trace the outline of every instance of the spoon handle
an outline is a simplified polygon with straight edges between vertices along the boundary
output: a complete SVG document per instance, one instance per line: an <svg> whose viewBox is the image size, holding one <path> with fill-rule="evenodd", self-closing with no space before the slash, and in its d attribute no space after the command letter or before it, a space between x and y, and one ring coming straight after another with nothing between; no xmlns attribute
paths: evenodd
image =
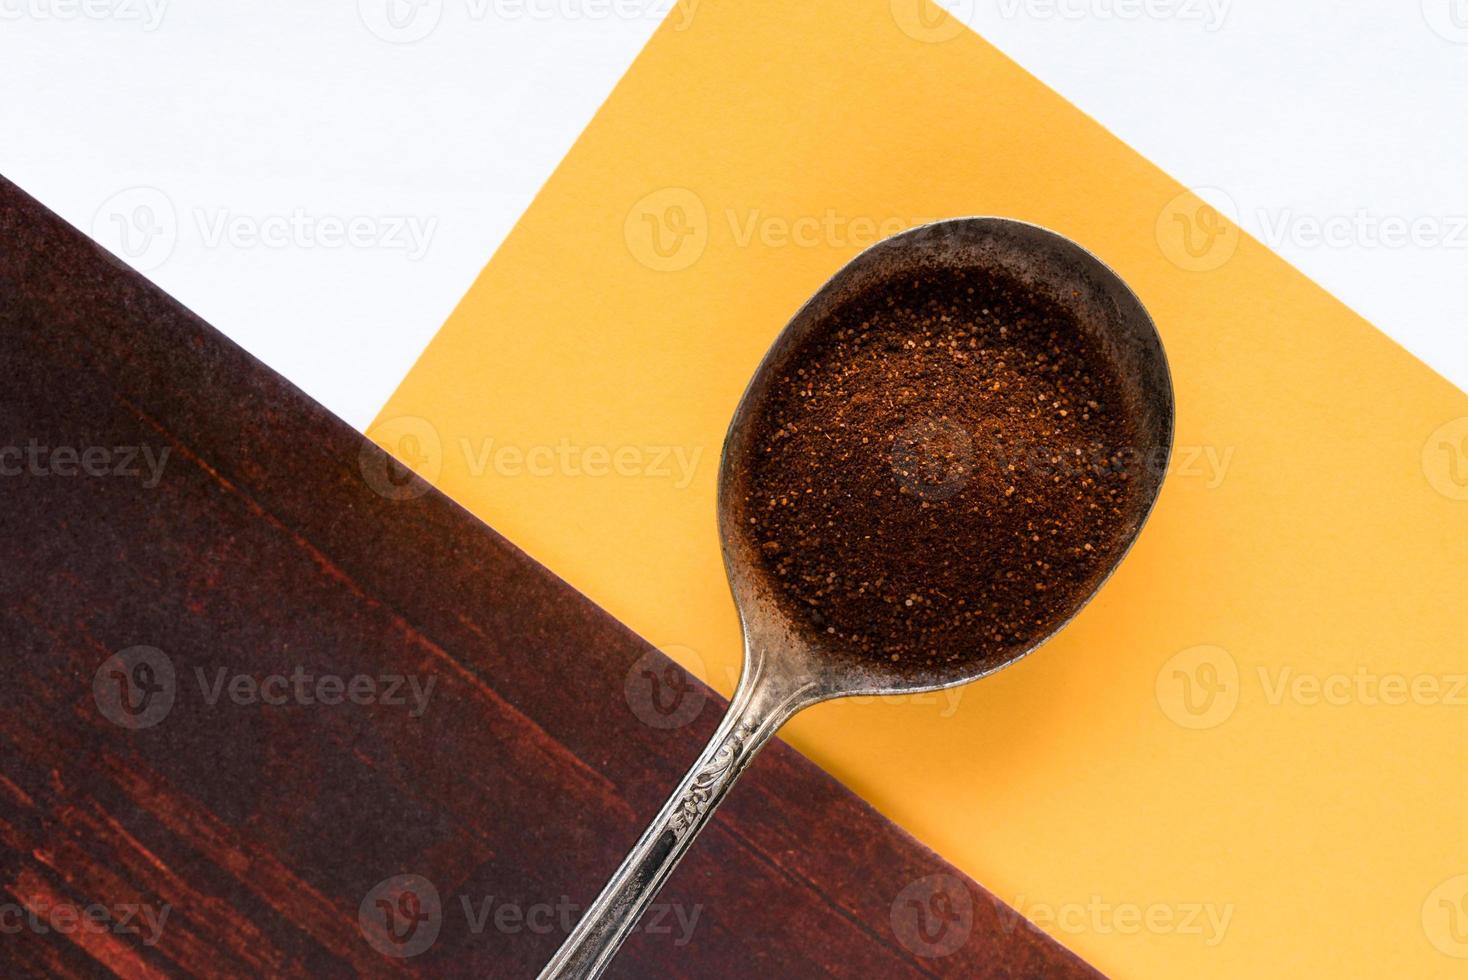
<svg viewBox="0 0 1468 980"><path fill-rule="evenodd" d="M768 675L766 658L759 656L748 662L728 711L707 746L539 977L544 980L591 980L601 974L681 858L755 755L790 716L812 702L806 695L816 685L795 683Z"/></svg>

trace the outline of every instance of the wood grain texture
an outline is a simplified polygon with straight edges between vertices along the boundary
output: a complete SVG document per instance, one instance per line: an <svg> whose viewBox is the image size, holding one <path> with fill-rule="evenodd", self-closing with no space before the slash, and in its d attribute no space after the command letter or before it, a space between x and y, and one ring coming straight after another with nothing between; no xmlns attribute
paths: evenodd
<svg viewBox="0 0 1468 980"><path fill-rule="evenodd" d="M9 681L0 687L0 966L9 976L534 976L711 732L724 705L626 629L443 496L420 485L355 432L1 178L0 185L0 645ZM1094 972L781 743L763 754L673 878L610 972L616 977L1092 977ZM293 676L377 679L375 703L309 704L286 688ZM685 726L663 729L640 721L652 683L706 703ZM387 913L421 910L438 934L421 952L386 939ZM403 874L433 886L440 903L415 906L381 883ZM416 682L425 702L404 681L401 705L382 696L394 677ZM155 725L133 729L110 720L130 708ZM249 702L243 675L282 704Z"/></svg>

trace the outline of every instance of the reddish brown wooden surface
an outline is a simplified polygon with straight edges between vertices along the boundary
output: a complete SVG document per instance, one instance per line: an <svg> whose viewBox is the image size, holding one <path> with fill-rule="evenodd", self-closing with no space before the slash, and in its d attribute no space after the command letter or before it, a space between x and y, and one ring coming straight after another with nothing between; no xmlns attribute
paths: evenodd
<svg viewBox="0 0 1468 980"><path fill-rule="evenodd" d="M0 476L0 793L0 971L8 975L533 976L564 935L557 906L587 903L715 725L723 703L713 696L686 726L662 731L641 722L626 693L649 646L436 491L394 500L372 489L387 463L359 435L0 178L0 447L45 447L47 464ZM672 918L630 940L611 973L617 977L1079 977L1096 975L784 745L770 746L663 892L659 905L697 918L690 934ZM436 685L421 718L402 706L207 703L197 676L289 674L298 666L315 675L411 675ZM141 644L164 651L176 673L174 706L155 727L131 731L106 719L93 692L94 676L113 653ZM431 880L443 900L438 940L411 959L382 955L366 940L358 910L382 880L405 873ZM55 448L105 448L115 469L123 446L170 450L160 477L73 474ZM110 921L69 930L53 910L92 906L120 918L136 908L169 914L153 944ZM462 907L508 909L476 929ZM652 672L677 671L658 657Z"/></svg>

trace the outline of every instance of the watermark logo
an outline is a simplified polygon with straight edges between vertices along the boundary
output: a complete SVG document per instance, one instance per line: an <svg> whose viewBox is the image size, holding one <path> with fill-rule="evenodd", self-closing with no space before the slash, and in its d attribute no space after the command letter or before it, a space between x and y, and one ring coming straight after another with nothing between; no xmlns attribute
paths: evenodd
<svg viewBox="0 0 1468 980"><path fill-rule="evenodd" d="M1443 39L1456 44L1468 44L1468 0L1421 0L1422 15L1429 27Z"/></svg>
<svg viewBox="0 0 1468 980"><path fill-rule="evenodd" d="M507 935L518 935L526 932L537 935L560 933L567 936L582 914L582 908L564 895L554 901L526 902L504 900L492 895L478 898L464 894L458 896L468 932L477 936L492 926L495 932ZM682 948L690 943L704 908L702 904L686 906L681 903L652 902L634 927L632 932L655 937L669 936L673 947Z"/></svg>
<svg viewBox="0 0 1468 980"><path fill-rule="evenodd" d="M136 186L116 193L103 202L94 214L91 231L93 239L136 269L145 272L158 268L171 256L177 244L179 232L178 216L172 201L164 192L154 187Z"/></svg>
<svg viewBox="0 0 1468 980"><path fill-rule="evenodd" d="M1255 231L1264 243L1277 250L1287 247L1299 249L1450 249L1459 250L1468 249L1468 215L1398 215L1377 213L1361 207L1350 214L1319 215L1298 213L1289 208L1275 210L1258 209L1254 216Z"/></svg>
<svg viewBox="0 0 1468 980"><path fill-rule="evenodd" d="M857 249L866 248L907 229L930 223L927 219L888 215L880 218L867 215L846 215L834 208L826 208L822 214L799 214L792 216L765 213L761 208L745 209L726 208L724 214L732 240L737 247L746 248L756 244L768 248L816 248Z"/></svg>
<svg viewBox="0 0 1468 980"><path fill-rule="evenodd" d="M636 660L628 671L624 683L624 697L633 714L644 724L655 729L678 729L695 720L702 711L708 696L707 688L700 682L706 675L706 668L701 657L690 648L678 646L648 651ZM687 670L669 658L676 651L681 661L691 665Z"/></svg>
<svg viewBox="0 0 1468 980"><path fill-rule="evenodd" d="M707 244L709 233L709 224L705 207L701 199L693 191L679 187L668 187L653 192L638 200L629 211L624 221L624 236L629 250L636 261L650 269L662 272L672 272L686 269L700 258Z"/></svg>
<svg viewBox="0 0 1468 980"><path fill-rule="evenodd" d="M466 470L471 476L479 477L489 473L499 477L544 479L556 476L599 479L610 478L664 480L680 491L688 488L694 480L705 447L662 444L585 445L563 437L556 443L516 444L499 442L493 437L481 438L476 445L470 438L462 437L457 442Z"/></svg>
<svg viewBox="0 0 1468 980"><path fill-rule="evenodd" d="M1408 706L1423 708L1468 708L1468 673L1420 673L1382 672L1362 664L1351 670L1330 671L1300 670L1290 664L1257 666L1253 675L1258 686L1247 685L1233 658L1219 646L1196 646L1178 653L1165 663L1156 678L1157 700L1164 713L1179 726L1191 729L1215 728L1232 716L1245 692L1254 703L1264 707L1337 708L1353 706L1375 709Z"/></svg>
<svg viewBox="0 0 1468 980"><path fill-rule="evenodd" d="M424 418L404 415L384 420L370 428L359 452L359 469L370 488L387 500L400 501L417 498L428 492L441 471L443 460L442 441L436 428Z"/></svg>
<svg viewBox="0 0 1468 980"><path fill-rule="evenodd" d="M503 935L570 933L585 909L564 896L552 900L529 902L490 895L456 894L445 904L434 884L422 875L402 874L383 880L368 893L359 906L359 926L368 943L385 956L401 959L419 955L434 945L451 910L463 916L463 926L469 935L480 935L490 930ZM682 948L690 943L705 906L652 902L632 932L654 937L669 937L673 947Z"/></svg>
<svg viewBox="0 0 1468 980"><path fill-rule="evenodd" d="M108 720L125 729L138 730L150 728L162 722L172 710L176 694L176 676L172 661L162 650L148 646L135 646L123 650L108 658L96 672L93 679L93 696L98 709Z"/></svg>
<svg viewBox="0 0 1468 980"><path fill-rule="evenodd" d="M1422 448L1421 459L1422 470L1429 483L1437 492L1450 499L1461 501L1468 500L1468 417L1462 417L1446 423L1433 432Z"/></svg>
<svg viewBox="0 0 1468 980"><path fill-rule="evenodd" d="M205 249L327 251L353 250L398 253L415 263L427 255L439 228L438 217L407 214L327 213L310 211L299 206L284 211L246 212L227 207L194 206L182 214L168 194L155 187L134 187L116 193L101 204L93 216L92 238L140 271L152 271L167 262L184 238Z"/></svg>
<svg viewBox="0 0 1468 980"><path fill-rule="evenodd" d="M941 43L957 37L966 31L964 21L974 17L975 0L951 0L942 6L931 0L890 0L889 8L892 18L902 32L914 40L924 43Z"/></svg>
<svg viewBox="0 0 1468 980"><path fill-rule="evenodd" d="M891 465L901 490L927 502L939 502L957 495L969 482L974 468L973 445L968 432L961 426L945 418L920 420L904 428L894 439L891 451Z"/></svg>
<svg viewBox="0 0 1468 980"><path fill-rule="evenodd" d="M893 932L905 949L922 958L938 958L950 955L963 947L970 937L973 925L973 900L967 884L952 874L938 873L921 878L908 884L895 898L890 909L890 921Z"/></svg>
<svg viewBox="0 0 1468 980"><path fill-rule="evenodd" d="M1233 657L1222 646L1200 645L1183 650L1169 658L1158 672L1155 684L1157 701L1165 715L1181 727L1197 730L1211 729L1227 721L1237 707L1241 687L1238 666Z"/></svg>
<svg viewBox="0 0 1468 980"><path fill-rule="evenodd" d="M696 478L705 447L663 443L587 444L563 437L554 442L512 443L489 437L460 436L446 446L435 426L419 416L398 416L373 425L359 451L359 469L372 490L390 500L405 500L422 496L439 476L449 456L462 465L459 471L473 478L543 479L564 478L605 480L616 479L663 481L679 492L688 489Z"/></svg>
<svg viewBox="0 0 1468 980"><path fill-rule="evenodd" d="M1446 956L1468 960L1468 874L1461 874L1444 881L1430 892L1422 907L1422 923L1425 934L1432 946Z"/></svg>
<svg viewBox="0 0 1468 980"><path fill-rule="evenodd" d="M1003 443L978 442L962 427L946 419L922 419L906 427L894 437L887 453L899 490L928 504L956 496L971 482L980 469L1006 478L1021 473L1067 481L1087 479L1106 473L1145 473L1198 485L1211 492L1222 485L1234 459L1237 447L1208 445L1178 445L1169 453L1168 447L1103 449L1078 443L1011 440Z"/></svg>
<svg viewBox="0 0 1468 980"><path fill-rule="evenodd" d="M195 208L192 213L196 230L204 247L214 249L226 245L239 251L254 248L313 250L376 250L401 253L410 261L419 261L427 255L438 228L438 218L404 214L354 215L318 214L298 206L287 212L260 214L241 213L226 207Z"/></svg>
<svg viewBox="0 0 1468 980"><path fill-rule="evenodd" d="M260 674L232 671L226 666L209 670L197 665L192 671L202 703L212 709L226 702L239 706L327 706L353 705L405 708L413 719L420 718L427 711L438 677L387 673L376 676L364 674L346 675L308 670L304 665L297 665L288 672ZM104 717L121 727L134 730L149 728L161 723L172 710L181 691L173 660L158 648L135 645L108 658L93 676L93 698Z"/></svg>
<svg viewBox="0 0 1468 980"><path fill-rule="evenodd" d="M1196 188L1186 190L1169 201L1160 211L1155 226L1156 240L1163 255L1182 270L1193 272L1208 272L1220 268L1232 258L1239 245L1238 210L1231 197L1218 188Z"/></svg>
<svg viewBox="0 0 1468 980"><path fill-rule="evenodd" d="M358 0L358 14L365 27L379 39L394 44L409 44L425 38L436 29L443 15L443 0Z"/></svg>
<svg viewBox="0 0 1468 980"><path fill-rule="evenodd" d="M663 188L638 200L625 218L624 234L629 251L640 264L657 271L677 272L692 266L702 256L712 235L724 235L727 227L727 241L737 248L860 250L903 231L931 223L930 218L893 214L850 214L829 206L819 213L775 213L760 207L726 207L712 215L700 197L685 188Z"/></svg>
<svg viewBox="0 0 1468 980"><path fill-rule="evenodd" d="M443 922L443 910L438 891L431 881L419 875L403 874L385 879L370 891L359 906L359 926L368 943L379 952L392 958L410 958L428 950L437 939Z"/></svg>

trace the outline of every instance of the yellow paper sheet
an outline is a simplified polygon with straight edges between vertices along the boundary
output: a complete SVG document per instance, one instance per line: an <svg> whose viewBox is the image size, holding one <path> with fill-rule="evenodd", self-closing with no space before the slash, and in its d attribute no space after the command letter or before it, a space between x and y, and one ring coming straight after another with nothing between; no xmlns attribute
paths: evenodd
<svg viewBox="0 0 1468 980"><path fill-rule="evenodd" d="M1468 967L1468 793L1468 398L967 30L928 7L901 0L703 0L672 13L382 413L371 433L497 529L727 695L736 674L740 642L716 542L714 503L718 448L736 400L765 348L799 305L843 262L881 234L934 217L997 213L1046 225L1090 247L1133 285L1160 325L1176 379L1178 426L1173 470L1153 518L1119 573L1064 634L1016 667L964 690L902 701L826 704L797 719L784 734L795 746L1104 971L1121 977L1460 976Z"/></svg>

